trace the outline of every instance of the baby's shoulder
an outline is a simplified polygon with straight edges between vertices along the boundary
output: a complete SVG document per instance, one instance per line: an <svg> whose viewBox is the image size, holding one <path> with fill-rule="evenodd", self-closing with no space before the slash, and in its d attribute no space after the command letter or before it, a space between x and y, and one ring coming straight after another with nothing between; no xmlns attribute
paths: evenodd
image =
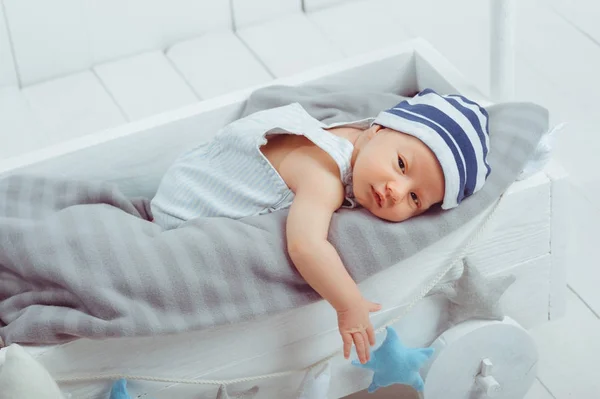
<svg viewBox="0 0 600 399"><path fill-rule="evenodd" d="M324 190L323 194L327 193L334 195L342 200L344 196L344 186L340 176L339 168L336 162L325 152L317 146L306 146L291 151L281 165L281 174L288 185L293 191L309 188L317 190Z"/></svg>

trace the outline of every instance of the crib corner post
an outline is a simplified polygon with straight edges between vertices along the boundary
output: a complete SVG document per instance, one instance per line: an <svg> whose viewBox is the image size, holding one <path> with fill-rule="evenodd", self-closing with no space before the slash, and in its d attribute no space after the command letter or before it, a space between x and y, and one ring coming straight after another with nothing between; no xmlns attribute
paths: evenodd
<svg viewBox="0 0 600 399"><path fill-rule="evenodd" d="M515 90L515 56L516 50L515 45L516 9L515 0L491 0L490 15L490 92L492 101L496 102L509 101L514 100Z"/></svg>

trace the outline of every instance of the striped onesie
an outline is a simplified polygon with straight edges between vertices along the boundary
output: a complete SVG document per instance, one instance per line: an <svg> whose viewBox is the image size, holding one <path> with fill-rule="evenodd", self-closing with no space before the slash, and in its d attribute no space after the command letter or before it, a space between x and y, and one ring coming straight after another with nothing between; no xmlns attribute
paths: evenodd
<svg viewBox="0 0 600 399"><path fill-rule="evenodd" d="M152 212L156 223L166 229L176 228L188 220L200 217L223 217L235 219L272 212L289 207L292 203L294 195L277 171L260 151L260 147L267 142L266 135L289 134L303 135L331 156L340 169L340 178L346 189L345 207L356 207L352 192L350 162L354 147L349 141L323 129L342 126L353 126L365 129L369 127L373 119L327 125L310 116L298 102L288 105L258 112L228 124L210 142L204 143L182 154L166 172L151 203Z"/></svg>

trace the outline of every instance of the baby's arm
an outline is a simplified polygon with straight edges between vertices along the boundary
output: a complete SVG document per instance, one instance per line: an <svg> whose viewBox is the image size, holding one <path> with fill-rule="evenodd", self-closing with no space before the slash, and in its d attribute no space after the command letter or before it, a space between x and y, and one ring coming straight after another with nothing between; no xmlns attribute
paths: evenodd
<svg viewBox="0 0 600 399"><path fill-rule="evenodd" d="M287 219L287 241L289 254L301 274L310 285L337 310L344 310L362 298L360 291L343 264L337 252L327 239L330 221L333 213L336 209L337 199L333 200L336 188L324 186L322 179L320 184L304 187L297 191Z"/></svg>
<svg viewBox="0 0 600 399"><path fill-rule="evenodd" d="M329 225L333 214L341 205L344 197L343 187L335 171L327 170L314 159L296 159L295 172L287 174L291 179L295 197L287 218L287 241L289 255L303 278L325 299L335 308L338 314L338 322L344 345L344 356L348 358L353 341L360 360L363 364L370 359L369 346L375 344L374 331L369 319L369 312L379 310L379 306L366 301L343 264L337 252L328 240Z"/></svg>

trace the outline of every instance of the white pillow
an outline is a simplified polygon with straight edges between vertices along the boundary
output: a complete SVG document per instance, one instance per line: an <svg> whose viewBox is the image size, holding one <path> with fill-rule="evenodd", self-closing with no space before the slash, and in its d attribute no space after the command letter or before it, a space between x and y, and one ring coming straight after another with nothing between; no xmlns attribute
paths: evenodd
<svg viewBox="0 0 600 399"><path fill-rule="evenodd" d="M6 350L5 362L0 370L0 399L65 399L55 381L44 367L20 346L16 344L12 344Z"/></svg>

